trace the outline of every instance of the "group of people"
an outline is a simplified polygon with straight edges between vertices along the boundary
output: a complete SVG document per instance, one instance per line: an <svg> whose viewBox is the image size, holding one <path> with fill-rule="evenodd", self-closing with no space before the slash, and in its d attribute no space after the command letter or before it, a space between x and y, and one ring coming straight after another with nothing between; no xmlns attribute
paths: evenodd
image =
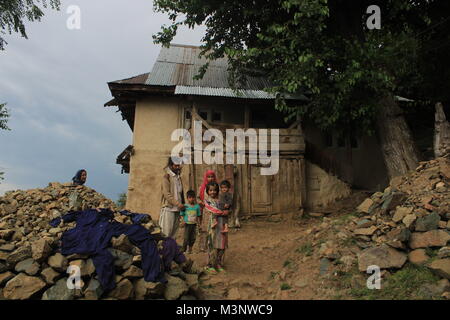
<svg viewBox="0 0 450 320"><path fill-rule="evenodd" d="M159 224L166 236L174 238L180 224L184 229L184 235L182 251L191 253L198 232L200 237L199 241L200 251L208 253L208 260L205 269L207 273L212 274L223 272L225 250L228 246L228 217L233 209L233 195L230 191L231 183L226 180L218 182L214 170L207 170L204 174L203 181L197 193L193 190L187 191L185 198L181 176L181 165L174 162L170 157L163 178L161 189L162 194Z"/></svg>
<svg viewBox="0 0 450 320"><path fill-rule="evenodd" d="M216 274L223 271L225 251L228 246L228 236L229 230L228 217L233 209L233 195L231 191L231 183L225 179L219 183L214 170L207 170L204 174L203 181L197 193L193 190L188 190L185 195L181 178L181 165L173 161L170 156L163 177L161 189L162 193L159 223L163 233L166 237L174 239L180 225L184 228L184 237L181 251L191 254L198 232L199 236L199 247L201 252L207 252L207 264L204 270L210 274ZM87 171L83 169L78 171L72 180L74 185L83 185L86 181Z"/></svg>

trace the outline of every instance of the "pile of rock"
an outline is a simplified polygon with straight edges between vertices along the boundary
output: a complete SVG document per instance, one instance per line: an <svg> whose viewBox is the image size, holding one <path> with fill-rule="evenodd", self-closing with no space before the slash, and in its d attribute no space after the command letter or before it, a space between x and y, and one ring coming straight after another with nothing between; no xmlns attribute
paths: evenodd
<svg viewBox="0 0 450 320"><path fill-rule="evenodd" d="M365 216L354 220L351 226L354 238L359 247L365 249L358 254L358 262L360 271L366 271L369 265L378 265L381 269L401 268L408 259L413 264L424 265L443 278L450 279L450 248L448 244L450 240L450 161L448 156L425 162L421 162L418 168L410 174L392 179L389 187L382 192L377 192L362 202L357 210Z"/></svg>
<svg viewBox="0 0 450 320"><path fill-rule="evenodd" d="M99 299L192 299L201 298L201 291L199 287L197 273L186 273L179 267L175 267L171 275L166 274L167 284L147 282L143 279L140 250L129 242L125 234L113 239L110 250L115 258L116 278L116 288L109 292L104 292L96 276L94 264L88 256L77 255L65 256L58 252L60 239L63 232L74 227L74 222L53 228L48 224L52 219L72 209L107 208L115 211L115 220L128 224L132 223L129 217L119 214L114 203L94 190L84 186L74 186L70 184L50 183L47 188L23 191L19 190L6 193L4 197L0 197L0 299L34 299L57 300L84 299L94 300ZM71 266L78 266L81 273L81 280L76 287L71 280ZM143 224L152 234L160 233L159 227L149 217L148 221Z"/></svg>

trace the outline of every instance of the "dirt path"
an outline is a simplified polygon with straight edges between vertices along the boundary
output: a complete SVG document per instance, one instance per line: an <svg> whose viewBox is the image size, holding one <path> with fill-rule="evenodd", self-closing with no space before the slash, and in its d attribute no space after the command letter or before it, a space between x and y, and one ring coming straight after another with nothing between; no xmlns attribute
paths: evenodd
<svg viewBox="0 0 450 320"><path fill-rule="evenodd" d="M336 297L337 292L327 284L328 277L321 273L321 260L310 252L312 244L316 246L321 240L311 234L311 228L321 224L321 218L306 218L296 219L273 216L267 217L253 218L242 223L242 228L230 231L229 240L229 247L226 252L225 263L226 272L215 275L201 275L201 280L206 299L332 299ZM342 203L333 208L327 208L327 212L334 211L327 216L334 219L351 210L354 206L364 195L354 195L352 199L346 201L346 205L342 207ZM206 253L200 253L197 242L194 247L194 253L186 255L195 261L197 267L204 267L206 263Z"/></svg>

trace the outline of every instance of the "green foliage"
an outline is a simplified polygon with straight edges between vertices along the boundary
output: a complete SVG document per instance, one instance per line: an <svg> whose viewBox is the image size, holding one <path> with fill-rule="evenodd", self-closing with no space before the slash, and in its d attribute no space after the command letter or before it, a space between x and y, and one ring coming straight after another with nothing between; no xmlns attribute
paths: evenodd
<svg viewBox="0 0 450 320"><path fill-rule="evenodd" d="M287 290L291 289L291 286L290 285L286 283L282 283L280 287L281 290Z"/></svg>
<svg viewBox="0 0 450 320"><path fill-rule="evenodd" d="M8 110L6 108L6 104L4 103L2 104L0 104L0 131L1 129L6 130L11 130L9 129L11 128L7 127L7 123L9 116ZM0 172L0 181L4 180L4 176L3 178L4 172Z"/></svg>
<svg viewBox="0 0 450 320"><path fill-rule="evenodd" d="M11 130L6 126L9 116L8 110L6 107L6 103L2 103L4 104L0 104L0 131L1 129L6 130Z"/></svg>
<svg viewBox="0 0 450 320"><path fill-rule="evenodd" d="M289 259L287 260L285 260L284 264L283 262L283 267L287 267L291 265L292 265L293 262Z"/></svg>
<svg viewBox="0 0 450 320"><path fill-rule="evenodd" d="M298 248L296 250L297 253L304 254L306 256L311 256L313 252L313 248L310 242L304 244Z"/></svg>
<svg viewBox="0 0 450 320"><path fill-rule="evenodd" d="M183 25L192 28L203 23L206 27L206 33L203 39L203 54L210 60L227 55L231 68L230 82L234 85L245 82L245 76L264 76L275 84L268 91L277 94L276 108L286 114L287 119L299 116L313 120L320 129L336 128L341 131L353 130L357 133L373 133L380 98L390 95L405 95L411 98L420 97L421 84L430 65L437 66L427 50L423 35L428 36L438 28L432 28L438 22L444 29L445 9L449 6L443 1L429 1L389 0L381 3L381 30L369 30L366 26L366 9L373 1L281 0L228 1L194 0L154 0L155 11L168 14L173 25L162 27L162 31L154 35L155 42L168 45L176 33L178 26ZM303 93L309 97L309 102L300 104L284 99L285 95ZM441 40L450 39L447 31L434 37ZM429 80L438 81L436 76L429 72ZM199 77L205 72L202 68ZM441 92L448 92L442 87ZM428 55L424 60L425 51Z"/></svg>
<svg viewBox="0 0 450 320"><path fill-rule="evenodd" d="M426 284L435 284L440 278L436 276L427 268L425 267L416 266L412 264L409 264L397 272L381 283L381 289L375 289L371 290L366 287L358 288L353 288L350 290L350 294L357 299L372 300L395 300L418 299L426 299L429 297L424 297L421 292L422 286Z"/></svg>
<svg viewBox="0 0 450 320"><path fill-rule="evenodd" d="M24 22L25 19L29 21L40 21L40 20L44 14L42 10L50 5L52 9L59 10L60 4L60 0L10 0L8 1L0 1L0 34L13 33L11 32L20 33L21 37L27 38L27 35ZM0 50L4 50L7 43L0 35Z"/></svg>
<svg viewBox="0 0 450 320"><path fill-rule="evenodd" d="M127 194L125 193L121 193L119 194L119 198L116 202L116 205L121 209L125 207L127 199Z"/></svg>

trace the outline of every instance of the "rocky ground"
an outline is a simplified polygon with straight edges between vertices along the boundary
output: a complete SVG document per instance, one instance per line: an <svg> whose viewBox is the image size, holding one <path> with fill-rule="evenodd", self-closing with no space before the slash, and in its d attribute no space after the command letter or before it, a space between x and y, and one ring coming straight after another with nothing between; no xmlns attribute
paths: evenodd
<svg viewBox="0 0 450 320"><path fill-rule="evenodd" d="M422 163L414 172L393 180L385 190L371 195L363 192L355 192L349 198L341 200L320 212L312 212L300 219L279 216L255 219L244 222L242 230L231 232L230 237L230 247L227 253L226 264L227 273L214 276L201 276L201 285L212 298L245 299L450 299L450 293L450 231L450 159L446 157ZM366 284L369 277L367 270L370 265L377 265L381 270L381 289L369 289ZM200 264L205 263L204 254L196 253L192 257Z"/></svg>
<svg viewBox="0 0 450 320"><path fill-rule="evenodd" d="M167 286L145 282L142 278L139 251L124 237L115 238L112 245L117 267L117 289L104 294L95 278L95 269L90 258L77 256L64 257L57 252L58 241L63 231L74 226L70 224L56 228L49 227L48 221L75 205L82 207L106 207L116 210L113 203L89 188L80 187L78 200L70 196L72 192L70 185L52 184L46 189L11 192L0 199L0 296L7 299L450 299L450 249L448 245L450 240L450 159L445 157L423 163L413 172L393 180L384 191L372 194L362 191L354 191L352 195L316 212L310 212L302 216L281 215L244 219L241 229L232 229L225 261L226 272L215 275L207 275L199 272L206 263L206 254L199 252L196 244L193 254L187 256L194 261L194 273L175 272L172 276L167 275L169 282ZM67 290L65 269L71 264L79 265L82 271L84 284L82 290ZM367 267L376 264L381 270L381 289L369 289L366 284L371 274L367 273ZM145 226L154 234L160 231L150 220ZM117 215L116 220L130 224L126 217ZM182 241L180 231L178 241Z"/></svg>
<svg viewBox="0 0 450 320"><path fill-rule="evenodd" d="M50 183L47 188L22 191L20 190L6 193L4 197L0 197L0 299L22 300L27 299L60 300L85 299L89 300L108 299L196 299L199 295L198 274L194 272L188 273L175 269L172 275L166 275L169 284L144 282L139 249L131 244L125 235L112 239L111 252L115 258L116 276L116 288L109 292L104 292L96 278L94 265L90 257L79 255L63 256L59 251L59 241L63 232L74 227L76 222L64 224L54 228L49 225L50 221L71 209L108 208L116 212L114 219L122 223L131 224L130 218L119 214L114 203L94 190L84 186L74 187L70 184ZM73 265L81 269L81 289L69 289L67 285L69 267ZM144 225L153 234L161 232L149 219Z"/></svg>

